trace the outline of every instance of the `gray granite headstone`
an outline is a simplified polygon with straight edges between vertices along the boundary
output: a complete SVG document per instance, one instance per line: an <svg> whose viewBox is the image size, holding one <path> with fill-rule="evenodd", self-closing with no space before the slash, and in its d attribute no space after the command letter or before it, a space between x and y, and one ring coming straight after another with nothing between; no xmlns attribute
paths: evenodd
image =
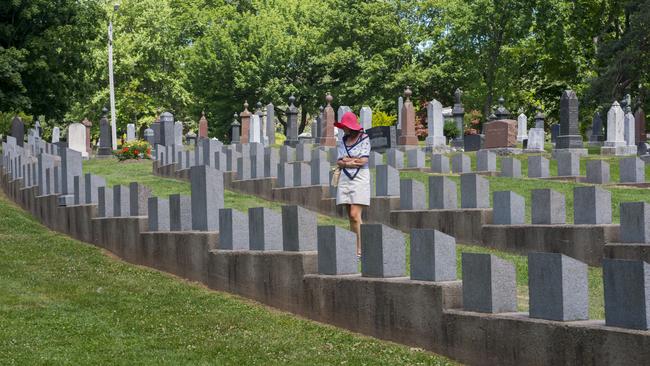
<svg viewBox="0 0 650 366"><path fill-rule="evenodd" d="M477 172L497 172L496 161L496 155L494 152L487 150L481 150L476 153L477 161Z"/></svg>
<svg viewBox="0 0 650 366"><path fill-rule="evenodd" d="M101 187L106 186L106 182L103 177L87 173L84 177L85 204L94 204L98 203L98 188Z"/></svg>
<svg viewBox="0 0 650 366"><path fill-rule="evenodd" d="M450 174L450 163L448 157L441 154L433 154L431 158L431 172L441 174Z"/></svg>
<svg viewBox="0 0 650 366"><path fill-rule="evenodd" d="M129 202L129 216L146 216L148 212L148 200L151 196L151 190L147 187L143 185L136 182L131 182L129 185L129 195L130 193Z"/></svg>
<svg viewBox="0 0 650 366"><path fill-rule="evenodd" d="M452 281L456 280L456 243L455 238L433 229L411 229L410 254L410 259L411 279L425 281Z"/></svg>
<svg viewBox="0 0 650 366"><path fill-rule="evenodd" d="M84 203L85 195L85 191L84 178L81 176L75 176L73 186L74 184L74 205L80 205ZM44 190L47 187L43 186Z"/></svg>
<svg viewBox="0 0 650 366"><path fill-rule="evenodd" d="M566 223L565 202L565 195L550 189L534 189L531 194L531 221L533 225L561 225Z"/></svg>
<svg viewBox="0 0 650 366"><path fill-rule="evenodd" d="M575 177L580 175L580 155L567 152L557 153L557 157L558 177Z"/></svg>
<svg viewBox="0 0 650 366"><path fill-rule="evenodd" d="M416 149L411 149L407 151L407 167L410 168L424 168L425 164L425 156L423 151L418 148Z"/></svg>
<svg viewBox="0 0 650 366"><path fill-rule="evenodd" d="M313 251L317 249L317 214L298 205L290 205L288 206L282 206L282 219L283 251Z"/></svg>
<svg viewBox="0 0 650 366"><path fill-rule="evenodd" d="M464 154L457 154L452 157L452 172L461 174L466 173L471 173L471 162L470 157Z"/></svg>
<svg viewBox="0 0 650 366"><path fill-rule="evenodd" d="M603 258L603 279L605 303L605 322L607 326L611 326L634 329L646 330L650 329L650 266L647 262Z"/></svg>
<svg viewBox="0 0 650 366"><path fill-rule="evenodd" d="M462 253L462 274L463 284L462 288L463 304L463 308L468 311L491 313L515 312L517 309L516 286L516 274L514 266L512 263L490 254L470 253Z"/></svg>
<svg viewBox="0 0 650 366"><path fill-rule="evenodd" d="M368 161L368 165L371 169L376 167L378 165L384 164L384 158L382 154L374 151L371 151L369 155Z"/></svg>
<svg viewBox="0 0 650 366"><path fill-rule="evenodd" d="M218 231L219 227L218 216L215 214L219 209L224 208L224 180L222 172L206 165L192 167L190 171L192 219L192 229L200 231Z"/></svg>
<svg viewBox="0 0 650 366"><path fill-rule="evenodd" d="M566 90L561 97L560 106L560 132L556 141L556 149L583 148L582 138L579 131L579 101L574 91L570 90Z"/></svg>
<svg viewBox="0 0 650 366"><path fill-rule="evenodd" d="M341 275L354 274L358 273L358 261L356 255L356 235L352 232L336 226L318 226L317 233L318 267L318 273L324 275Z"/></svg>
<svg viewBox="0 0 650 366"><path fill-rule="evenodd" d="M429 209L457 209L458 205L457 200L457 187L455 182L448 178L443 176L429 176Z"/></svg>
<svg viewBox="0 0 650 366"><path fill-rule="evenodd" d="M113 189L103 186L101 186L97 188L98 190L98 212L97 217L113 217Z"/></svg>
<svg viewBox="0 0 650 366"><path fill-rule="evenodd" d="M403 169L404 167L404 153L401 151L394 148L390 148L386 153L387 157L387 164L397 169Z"/></svg>
<svg viewBox="0 0 650 366"><path fill-rule="evenodd" d="M115 217L128 217L130 213L130 195L129 188L125 186L119 185L115 185L113 188L113 194L114 202L113 213Z"/></svg>
<svg viewBox="0 0 650 366"><path fill-rule="evenodd" d="M490 208L489 191L489 181L480 175L473 173L469 173L467 174L462 174L460 179L461 183L461 208Z"/></svg>
<svg viewBox="0 0 650 366"><path fill-rule="evenodd" d="M620 183L645 183L645 162L637 157L631 157L629 158L624 158L619 161L619 165Z"/></svg>
<svg viewBox="0 0 650 366"><path fill-rule="evenodd" d="M402 232L391 228L382 224L361 224L362 277L378 277L382 278L391 277L401 277L406 275L406 259L405 255L406 249L405 240Z"/></svg>
<svg viewBox="0 0 650 366"><path fill-rule="evenodd" d="M168 200L157 197L149 197L147 205L148 219L148 228L150 232L169 231L170 229L170 208Z"/></svg>
<svg viewBox="0 0 650 366"><path fill-rule="evenodd" d="M192 216L191 197L178 194L169 195L170 219L170 231L188 231L192 230Z"/></svg>
<svg viewBox="0 0 650 366"><path fill-rule="evenodd" d="M326 159L322 160L320 159L316 159L311 161L310 165L311 171L311 185L329 185L330 180L329 179L330 164Z"/></svg>
<svg viewBox="0 0 650 366"><path fill-rule="evenodd" d="M620 204L620 241L626 243L650 243L650 204L643 202L624 202Z"/></svg>
<svg viewBox="0 0 650 366"><path fill-rule="evenodd" d="M249 234L250 238L249 245L250 250L270 251L277 250L282 250L283 245L282 218L281 214L268 208L260 207L255 208L249 208L248 212L249 218Z"/></svg>
<svg viewBox="0 0 650 366"><path fill-rule="evenodd" d="M265 148L264 163L264 178L278 177L278 173L277 168L278 170L279 156L279 150L275 148L271 147Z"/></svg>
<svg viewBox="0 0 650 366"><path fill-rule="evenodd" d="M586 182L596 184L605 184L609 183L610 179L610 167L608 163L602 160L588 160L586 163Z"/></svg>
<svg viewBox="0 0 650 366"><path fill-rule="evenodd" d="M219 249L224 250L248 250L250 241L249 232L249 227L248 214L229 208L224 208L219 210Z"/></svg>
<svg viewBox="0 0 650 366"><path fill-rule="evenodd" d="M506 157L501 160L501 171L500 176L504 177L517 178L521 178L521 162L519 159L512 157Z"/></svg>
<svg viewBox="0 0 650 366"><path fill-rule="evenodd" d="M525 223L525 202L524 198L511 191L498 191L493 193L493 200L494 204L493 213L493 224L498 225L520 225Z"/></svg>
<svg viewBox="0 0 650 366"><path fill-rule="evenodd" d="M529 313L531 318L535 318L559 321L575 321L588 319L589 301L588 289L589 285L588 278L588 265L560 253L528 253L528 272L529 302L530 306Z"/></svg>
<svg viewBox="0 0 650 366"><path fill-rule="evenodd" d="M288 146L285 145L280 148L280 163L285 163L292 162L296 161L296 153L295 148Z"/></svg>
<svg viewBox="0 0 650 366"><path fill-rule="evenodd" d="M237 159L237 180L250 180L251 178L251 162L250 157L247 157L243 156Z"/></svg>
<svg viewBox="0 0 650 366"><path fill-rule="evenodd" d="M298 187L311 186L311 166L307 163L302 162L298 162L293 164L293 186Z"/></svg>
<svg viewBox="0 0 650 366"><path fill-rule="evenodd" d="M597 186L590 186L586 187L574 187L574 222L576 225L580 224L589 225L612 224L611 192L603 189Z"/></svg>
<svg viewBox="0 0 650 366"><path fill-rule="evenodd" d="M402 179L400 182L400 210L424 210L426 207L426 193L424 184L414 179Z"/></svg>
<svg viewBox="0 0 650 366"><path fill-rule="evenodd" d="M283 188L293 187L294 181L294 171L293 164L287 163L279 163L277 173L277 181L278 187Z"/></svg>
<svg viewBox="0 0 650 366"><path fill-rule="evenodd" d="M528 178L547 178L550 176L549 171L549 160L542 156L528 156Z"/></svg>
<svg viewBox="0 0 650 366"><path fill-rule="evenodd" d="M400 192L400 178L399 173L394 167L387 165L378 165L376 168L376 196L380 197L391 196L399 196Z"/></svg>

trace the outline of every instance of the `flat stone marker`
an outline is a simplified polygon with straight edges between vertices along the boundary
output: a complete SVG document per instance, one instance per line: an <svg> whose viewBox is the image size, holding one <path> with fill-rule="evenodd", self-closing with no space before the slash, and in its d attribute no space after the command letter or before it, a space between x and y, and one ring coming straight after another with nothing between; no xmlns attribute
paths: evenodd
<svg viewBox="0 0 650 366"><path fill-rule="evenodd" d="M624 202L620 204L620 241L624 243L650 243L650 204L643 202Z"/></svg>
<svg viewBox="0 0 650 366"><path fill-rule="evenodd" d="M489 181L483 177L474 173L469 173L467 174L462 174L460 179L461 181L461 208L490 208L489 191Z"/></svg>
<svg viewBox="0 0 650 366"><path fill-rule="evenodd" d="M457 198L457 187L455 182L448 178L443 176L429 176L429 209L457 209L458 205Z"/></svg>
<svg viewBox="0 0 650 366"><path fill-rule="evenodd" d="M619 164L620 183L645 183L645 162L637 157L632 157L630 158L624 158L620 160Z"/></svg>
<svg viewBox="0 0 650 366"><path fill-rule="evenodd" d="M471 162L470 157L464 154L457 154L452 157L452 172L461 174L466 173L471 173Z"/></svg>
<svg viewBox="0 0 650 366"><path fill-rule="evenodd" d="M450 167L449 158L441 154L433 154L431 160L431 172L441 174L450 174Z"/></svg>
<svg viewBox="0 0 650 366"><path fill-rule="evenodd" d="M501 160L501 171L500 176L504 177L517 178L521 178L521 160L511 157L506 157Z"/></svg>
<svg viewBox="0 0 650 366"><path fill-rule="evenodd" d="M432 281L438 282L456 280L456 242L454 237L445 234L433 229L411 229L410 263L411 275L411 280Z"/></svg>
<svg viewBox="0 0 650 366"><path fill-rule="evenodd" d="M612 224L611 192L595 186L587 187L574 187L574 224L591 225Z"/></svg>
<svg viewBox="0 0 650 366"><path fill-rule="evenodd" d="M496 155L493 151L481 150L476 153L477 161L477 172L497 172L496 161Z"/></svg>
<svg viewBox="0 0 650 366"><path fill-rule="evenodd" d="M324 275L341 275L354 274L358 273L358 261L356 255L356 236L353 232L334 226L318 226L317 231L318 267L318 273Z"/></svg>
<svg viewBox="0 0 650 366"><path fill-rule="evenodd" d="M115 217L128 217L130 214L130 195L129 188L125 186L119 185L114 185L113 190L114 205L113 212Z"/></svg>
<svg viewBox="0 0 650 366"><path fill-rule="evenodd" d="M362 267L362 276L383 278L392 277L400 277L405 276L406 270L405 266L406 262L405 254L406 248L404 237L402 232L381 224L361 224L361 245L362 255L361 259Z"/></svg>
<svg viewBox="0 0 650 366"><path fill-rule="evenodd" d="M419 181L411 179L402 179L400 182L400 210L424 210L426 207L426 193L424 185Z"/></svg>
<svg viewBox="0 0 650 366"><path fill-rule="evenodd" d="M287 206L282 206L282 219L283 251L313 251L317 249L317 214L298 205L289 205Z"/></svg>
<svg viewBox="0 0 650 366"><path fill-rule="evenodd" d="M562 225L566 223L566 214L565 209L566 201L564 195L556 191L549 189L536 189L531 192L531 221L533 225Z"/></svg>
<svg viewBox="0 0 650 366"><path fill-rule="evenodd" d="M188 231L192 230L192 218L191 197L187 196L182 196L179 194L174 194L169 196L170 215L170 231Z"/></svg>
<svg viewBox="0 0 650 366"><path fill-rule="evenodd" d="M516 275L514 265L507 261L490 254L470 253L462 253L462 272L463 284L462 288L463 304L463 308L468 311L488 313L494 313L517 312L516 286Z"/></svg>
<svg viewBox="0 0 650 366"><path fill-rule="evenodd" d="M565 152L567 153L558 153L557 155L558 177L575 177L580 175L580 155L576 154Z"/></svg>
<svg viewBox="0 0 650 366"><path fill-rule="evenodd" d="M170 231L170 209L168 200L157 197L149 197L147 206L148 216L148 230L152 232L166 231Z"/></svg>
<svg viewBox="0 0 650 366"><path fill-rule="evenodd" d="M256 208L249 208L248 212L249 220L249 231L250 239L249 246L250 250L270 251L277 250L282 250L283 246L282 218L281 214L268 208L258 207Z"/></svg>
<svg viewBox="0 0 650 366"><path fill-rule="evenodd" d="M229 208L223 208L219 210L219 249L224 250L248 250L250 241L249 232L249 221L248 214Z"/></svg>
<svg viewBox="0 0 650 366"><path fill-rule="evenodd" d="M612 326L633 329L650 330L650 266L647 262L603 258L603 279L605 303L605 322L607 326Z"/></svg>
<svg viewBox="0 0 650 366"><path fill-rule="evenodd" d="M529 302L530 306L529 313L531 318L535 318L559 321L575 321L588 319L589 302L588 287L588 265L560 253L528 253L528 270Z"/></svg>
<svg viewBox="0 0 650 366"><path fill-rule="evenodd" d="M606 184L610 182L610 165L606 162L602 160L588 160L586 163L586 182L594 184Z"/></svg>
<svg viewBox="0 0 650 366"><path fill-rule="evenodd" d="M425 164L425 156L423 151L418 148L419 149L411 149L407 151L407 167L410 168L424 168Z"/></svg>
<svg viewBox="0 0 650 366"><path fill-rule="evenodd" d="M399 196L400 192L400 180L399 173L396 169L391 166L387 165L378 165L376 168L376 197L395 196Z"/></svg>
<svg viewBox="0 0 650 366"><path fill-rule="evenodd" d="M528 156L528 178L547 178L550 176L549 171L549 160L541 156Z"/></svg>
<svg viewBox="0 0 650 366"><path fill-rule="evenodd" d="M404 153L401 151L394 148L391 148L386 152L388 165L393 167L397 169L403 169L404 167Z"/></svg>
<svg viewBox="0 0 650 366"><path fill-rule="evenodd" d="M525 223L525 202L524 198L511 191L498 191L493 193L493 200L494 204L493 215L493 224L498 225L520 225Z"/></svg>

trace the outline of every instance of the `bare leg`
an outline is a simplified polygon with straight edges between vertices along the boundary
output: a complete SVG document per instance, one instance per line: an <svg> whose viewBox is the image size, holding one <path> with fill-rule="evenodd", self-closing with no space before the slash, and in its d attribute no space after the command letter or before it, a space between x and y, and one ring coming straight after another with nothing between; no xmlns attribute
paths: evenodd
<svg viewBox="0 0 650 366"><path fill-rule="evenodd" d="M356 249L357 255L361 255L361 236L360 227L362 223L362 212L363 206L353 204L348 206L348 210L350 226L350 230L354 232L357 238L356 245Z"/></svg>

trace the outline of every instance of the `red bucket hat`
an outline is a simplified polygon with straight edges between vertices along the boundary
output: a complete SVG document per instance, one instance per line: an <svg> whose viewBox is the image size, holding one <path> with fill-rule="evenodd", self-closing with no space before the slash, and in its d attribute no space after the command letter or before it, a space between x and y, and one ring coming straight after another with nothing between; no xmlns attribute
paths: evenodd
<svg viewBox="0 0 650 366"><path fill-rule="evenodd" d="M352 130L358 131L363 130L361 126L358 122L357 116L352 112L345 112L340 122L333 123L335 127L343 129L345 127L346 127Z"/></svg>

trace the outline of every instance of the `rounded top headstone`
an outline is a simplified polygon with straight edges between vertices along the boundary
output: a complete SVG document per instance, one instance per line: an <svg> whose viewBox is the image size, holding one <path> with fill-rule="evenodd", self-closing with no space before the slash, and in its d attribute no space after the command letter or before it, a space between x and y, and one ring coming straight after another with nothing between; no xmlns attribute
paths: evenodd
<svg viewBox="0 0 650 366"><path fill-rule="evenodd" d="M407 86L404 92L404 95L407 100L408 101L412 95L412 90L411 92L410 86Z"/></svg>

